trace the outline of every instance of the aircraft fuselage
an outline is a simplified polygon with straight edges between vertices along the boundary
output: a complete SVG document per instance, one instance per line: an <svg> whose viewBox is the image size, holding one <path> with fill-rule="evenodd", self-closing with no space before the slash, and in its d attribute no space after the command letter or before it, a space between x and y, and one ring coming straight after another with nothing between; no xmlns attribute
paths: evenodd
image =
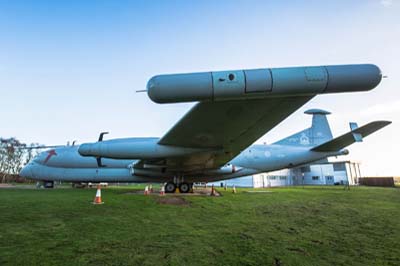
<svg viewBox="0 0 400 266"><path fill-rule="evenodd" d="M54 180L77 182L166 182L172 179L175 174L170 172L162 172L162 170L149 168L143 169L135 169L134 165L138 160L111 159L103 158L102 160L105 167L98 167L96 158L81 156L78 152L78 146L68 146L60 148L54 149L42 152L21 171L21 176L27 177L38 180L56 181ZM345 151L330 153L312 152L308 147L288 146L274 145L253 145L242 152L224 167L212 170L208 169L200 173L188 174L184 176L186 182L205 182L221 180L250 175L258 173L271 171L303 164L322 159L330 156L341 155L345 154Z"/></svg>

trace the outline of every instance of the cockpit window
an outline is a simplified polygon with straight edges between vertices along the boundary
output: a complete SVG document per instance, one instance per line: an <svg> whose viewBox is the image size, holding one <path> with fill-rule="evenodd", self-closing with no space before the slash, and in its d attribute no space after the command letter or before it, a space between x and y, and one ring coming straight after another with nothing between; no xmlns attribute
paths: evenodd
<svg viewBox="0 0 400 266"><path fill-rule="evenodd" d="M36 156L33 160L35 162L41 164L46 164L52 157L57 155L57 154L56 150L52 149L53 150L49 150L42 152Z"/></svg>
<svg viewBox="0 0 400 266"><path fill-rule="evenodd" d="M37 156L36 155L33 159L33 161L36 163L41 163L45 160L43 159L45 155L44 156L44 152L39 153Z"/></svg>

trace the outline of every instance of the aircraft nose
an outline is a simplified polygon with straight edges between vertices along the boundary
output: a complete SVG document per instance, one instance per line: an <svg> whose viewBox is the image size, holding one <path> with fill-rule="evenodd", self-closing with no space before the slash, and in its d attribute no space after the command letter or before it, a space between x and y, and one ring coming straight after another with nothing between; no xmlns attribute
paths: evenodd
<svg viewBox="0 0 400 266"><path fill-rule="evenodd" d="M32 178L32 172L31 167L29 164L27 165L21 169L21 170L19 174L21 177L28 178Z"/></svg>

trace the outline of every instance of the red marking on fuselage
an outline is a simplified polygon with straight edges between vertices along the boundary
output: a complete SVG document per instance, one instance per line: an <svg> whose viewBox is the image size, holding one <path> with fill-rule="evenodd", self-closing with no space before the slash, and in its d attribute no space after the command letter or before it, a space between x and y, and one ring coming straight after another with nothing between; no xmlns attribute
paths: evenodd
<svg viewBox="0 0 400 266"><path fill-rule="evenodd" d="M57 154L54 149L53 150L49 150L48 153L48 154L44 162L45 165L53 155L57 155Z"/></svg>

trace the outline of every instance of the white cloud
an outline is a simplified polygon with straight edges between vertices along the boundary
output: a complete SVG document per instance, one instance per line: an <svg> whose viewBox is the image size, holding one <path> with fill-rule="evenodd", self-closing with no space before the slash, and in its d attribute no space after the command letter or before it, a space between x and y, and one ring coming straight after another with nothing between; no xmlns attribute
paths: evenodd
<svg viewBox="0 0 400 266"><path fill-rule="evenodd" d="M362 111L362 115L368 116L384 114L390 114L400 112L400 100L396 100L398 101L389 102L384 104L377 104L370 107Z"/></svg>
<svg viewBox="0 0 400 266"><path fill-rule="evenodd" d="M384 7L388 7L392 5L393 4L393 0L381 0L380 2Z"/></svg>

